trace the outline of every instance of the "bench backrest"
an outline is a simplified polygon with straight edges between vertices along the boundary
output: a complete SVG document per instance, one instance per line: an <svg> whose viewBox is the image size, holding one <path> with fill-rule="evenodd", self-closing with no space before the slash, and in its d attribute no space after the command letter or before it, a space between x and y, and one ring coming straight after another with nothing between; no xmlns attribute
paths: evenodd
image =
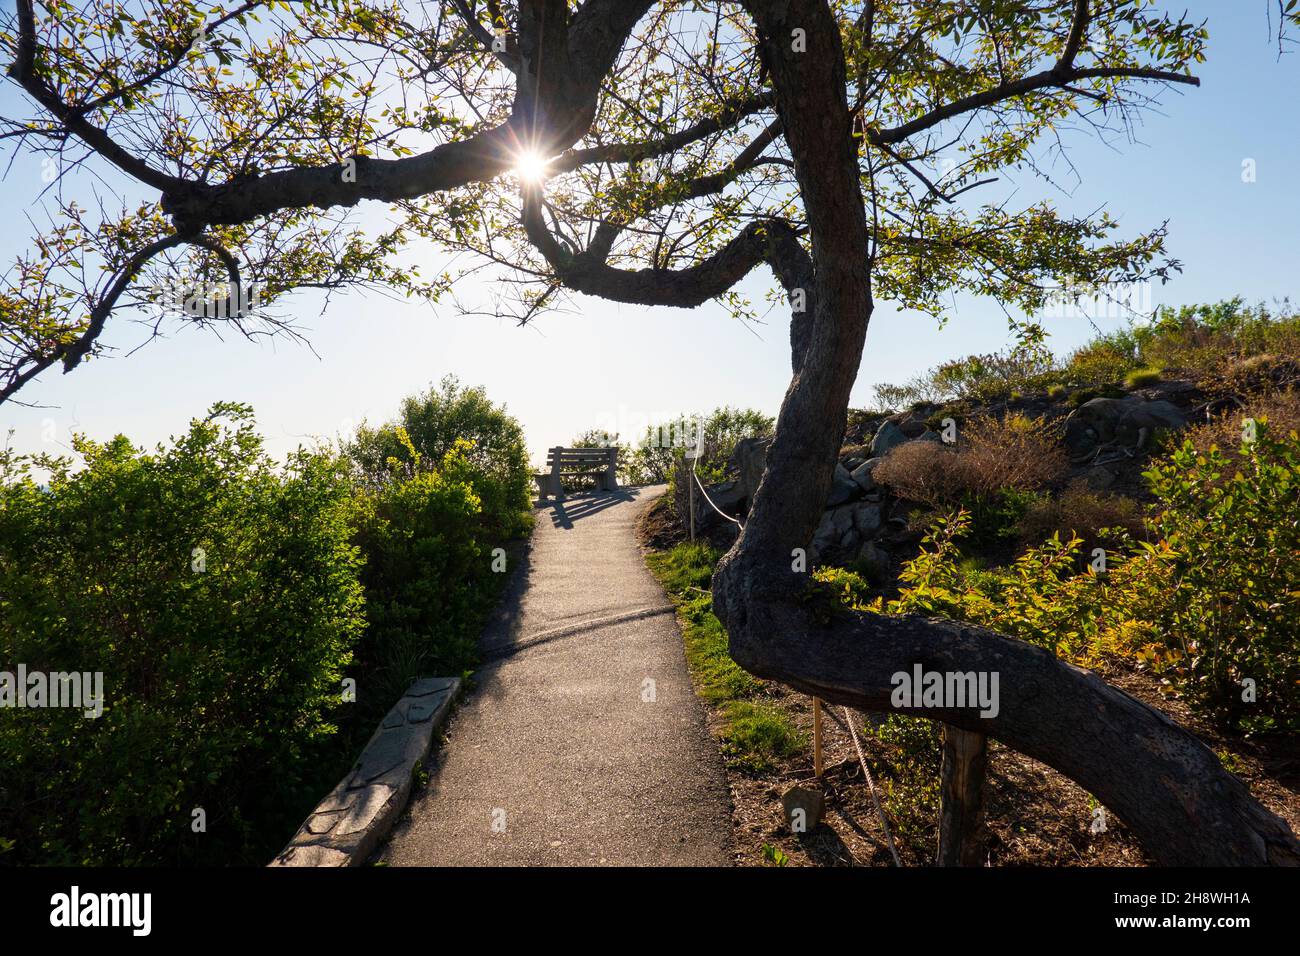
<svg viewBox="0 0 1300 956"><path fill-rule="evenodd" d="M607 468L617 463L618 447L598 448L572 448L556 447L548 450L547 463L548 469L554 469L557 465L562 469L573 467L584 468Z"/></svg>

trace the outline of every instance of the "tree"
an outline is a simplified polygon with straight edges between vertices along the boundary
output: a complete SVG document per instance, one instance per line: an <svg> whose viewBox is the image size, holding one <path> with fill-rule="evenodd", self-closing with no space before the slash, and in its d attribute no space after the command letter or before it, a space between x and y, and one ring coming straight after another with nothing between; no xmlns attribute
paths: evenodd
<svg viewBox="0 0 1300 956"><path fill-rule="evenodd" d="M37 257L18 264L7 290L3 399L58 362L68 371L93 352L108 316L140 287L181 288L185 321L232 322L250 335L278 330L262 311L229 308L255 282L266 304L295 287L382 283L433 299L453 280L423 281L395 257L416 238L475 253L511 288L521 322L573 291L626 302L689 308L715 298L746 314L735 283L762 264L771 269L790 304L792 376L747 524L714 576L714 600L736 660L749 671L838 703L889 710L890 675L922 661L928 669L1001 672L1003 706L995 719L936 709L915 713L989 735L1068 774L1119 815L1161 863L1300 863L1300 845L1283 822L1263 809L1191 734L1095 677L1025 644L958 623L854 613L822 621L802 598L807 576L792 571L792 553L808 544L825 500L875 297L938 314L944 292L959 284L1032 315L1058 290L1168 277L1179 265L1164 253L1165 227L1123 240L1108 217L1066 217L1045 201L1016 211L1001 203L972 207L970 194L1012 165L1036 172L1042 144L1070 124L1121 131L1159 88L1197 83L1190 70L1203 56L1205 28L1133 0L744 0L739 5L617 0L487 2L486 22L473 0L426 5L419 23L395 0L250 1L234 6L137 0L147 18L104 0L78 14L63 0L21 0L2 40L14 59L9 72L36 105L36 119L7 121L6 137L63 165L95 159L159 196L90 227L81 207L63 203ZM397 215L390 230L369 238L342 213L363 199L385 201ZM98 283L75 285L90 258L107 267ZM1021 340L1038 342L1042 329L1020 322ZM499 181L513 171L518 192Z"/></svg>

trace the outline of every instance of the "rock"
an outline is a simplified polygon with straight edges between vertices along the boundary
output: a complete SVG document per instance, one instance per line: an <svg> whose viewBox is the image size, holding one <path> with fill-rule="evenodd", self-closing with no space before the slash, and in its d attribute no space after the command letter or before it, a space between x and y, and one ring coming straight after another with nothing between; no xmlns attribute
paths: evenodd
<svg viewBox="0 0 1300 956"><path fill-rule="evenodd" d="M850 472L850 477L856 482L863 492L871 492L876 490L878 486L872 474L873 470L881 459L877 458L871 458L861 464Z"/></svg>
<svg viewBox="0 0 1300 956"><path fill-rule="evenodd" d="M852 514L853 526L861 537L867 538L875 534L879 529L882 523L881 510L878 505L865 502L860 502L853 506Z"/></svg>
<svg viewBox="0 0 1300 956"><path fill-rule="evenodd" d="M1135 395L1120 399L1110 398L1095 398L1083 404L1070 415L1066 422L1064 441L1072 459L1078 463L1109 449L1135 451L1147 446L1156 431L1162 429L1179 429L1186 426L1186 419L1176 405L1162 400L1148 400Z"/></svg>
<svg viewBox="0 0 1300 956"><path fill-rule="evenodd" d="M893 448L906 441L907 437L899 427L891 421L884 421L876 432L871 445L871 458L882 458Z"/></svg>
<svg viewBox="0 0 1300 956"><path fill-rule="evenodd" d="M837 463L833 476L831 490L827 500L827 507L834 507L845 503L859 496L862 490L852 478L848 470L841 464Z"/></svg>
<svg viewBox="0 0 1300 956"><path fill-rule="evenodd" d="M771 437L742 438L736 445L729 463L729 469L739 473L737 483L751 499L761 480L766 464L766 455L771 443Z"/></svg>
<svg viewBox="0 0 1300 956"><path fill-rule="evenodd" d="M739 480L731 480L707 487L708 498L713 502L712 507L702 494L697 494L695 502L696 523L699 528L706 528L725 520L718 513L714 507L734 516L742 510L742 506L748 501L749 496Z"/></svg>
<svg viewBox="0 0 1300 956"><path fill-rule="evenodd" d="M1083 477L1088 489L1095 491L1105 490L1115 483L1116 477L1115 473L1104 466L1097 466L1088 470Z"/></svg>
<svg viewBox="0 0 1300 956"><path fill-rule="evenodd" d="M841 463L850 474L864 462L864 459L857 457L849 457L841 459Z"/></svg>
<svg viewBox="0 0 1300 956"><path fill-rule="evenodd" d="M813 553L821 558L835 557L846 532L855 532L853 516L856 505L846 504L824 511L811 546Z"/></svg>
<svg viewBox="0 0 1300 956"><path fill-rule="evenodd" d="M856 559L871 581L880 581L887 578L890 570L890 555L874 541L867 541L861 546Z"/></svg>
<svg viewBox="0 0 1300 956"><path fill-rule="evenodd" d="M343 867L349 865L350 857L346 852L317 844L307 844L288 848L269 865L278 867L287 866L320 868L321 867Z"/></svg>
<svg viewBox="0 0 1300 956"><path fill-rule="evenodd" d="M821 821L824 809L824 795L819 791L800 786L793 786L781 798L785 819L792 833L797 835L810 832L818 826Z"/></svg>
<svg viewBox="0 0 1300 956"><path fill-rule="evenodd" d="M870 446L866 444L844 446L840 450L839 456L842 460L846 458L856 458L864 460L870 457Z"/></svg>

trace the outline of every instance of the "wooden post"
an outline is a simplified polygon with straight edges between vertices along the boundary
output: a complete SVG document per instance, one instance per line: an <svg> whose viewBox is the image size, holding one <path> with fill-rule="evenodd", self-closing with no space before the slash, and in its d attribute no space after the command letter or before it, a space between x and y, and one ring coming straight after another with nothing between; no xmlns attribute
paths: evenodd
<svg viewBox="0 0 1300 956"><path fill-rule="evenodd" d="M983 806L983 788L987 765L987 739L985 735L971 732L949 725L944 725L943 732L941 783L941 812L937 861L939 866L979 866L983 865L981 841L977 838Z"/></svg>
<svg viewBox="0 0 1300 956"><path fill-rule="evenodd" d="M814 762L815 778L820 779L823 774L822 714L821 698L813 697L814 737Z"/></svg>

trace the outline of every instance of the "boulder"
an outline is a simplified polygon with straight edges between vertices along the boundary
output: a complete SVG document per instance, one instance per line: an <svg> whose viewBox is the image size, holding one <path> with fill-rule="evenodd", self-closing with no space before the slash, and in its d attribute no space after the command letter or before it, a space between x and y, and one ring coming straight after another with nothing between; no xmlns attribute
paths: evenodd
<svg viewBox="0 0 1300 956"><path fill-rule="evenodd" d="M874 437L871 446L871 458L882 458L893 448L906 441L907 437L899 426L888 420L881 424Z"/></svg>
<svg viewBox="0 0 1300 956"><path fill-rule="evenodd" d="M878 531L882 523L881 509L879 505L866 502L859 502L853 506L852 515L853 526L860 536L864 538L870 537Z"/></svg>
<svg viewBox="0 0 1300 956"><path fill-rule="evenodd" d="M871 580L880 581L888 578L890 567L890 556L880 545L872 541L866 541L862 545L857 555L856 560Z"/></svg>
<svg viewBox="0 0 1300 956"><path fill-rule="evenodd" d="M854 530L854 521L853 516L856 505L846 504L824 511L812 543L813 552L824 557L837 549L848 531Z"/></svg>
<svg viewBox="0 0 1300 956"><path fill-rule="evenodd" d="M835 507L860 496L862 490L858 484L851 476L849 471L841 464L837 463L835 469L832 481L832 486L826 503L827 507Z"/></svg>
<svg viewBox="0 0 1300 956"><path fill-rule="evenodd" d="M874 478L872 473L876 465L882 460L878 458L871 458L861 464L850 472L850 477L856 482L863 492L871 492L876 490L878 485Z"/></svg>
<svg viewBox="0 0 1300 956"><path fill-rule="evenodd" d="M1073 462L1085 461L1107 450L1137 451L1147 446L1156 431L1162 429L1179 429L1186 426L1186 418L1174 404L1161 400L1150 400L1134 395L1119 399L1102 397L1090 400L1071 413L1066 422L1064 441Z"/></svg>
<svg viewBox="0 0 1300 956"><path fill-rule="evenodd" d="M751 499L758 487L765 469L767 451L771 443L771 437L744 438L737 442L729 463L729 471L738 473L737 483Z"/></svg>

